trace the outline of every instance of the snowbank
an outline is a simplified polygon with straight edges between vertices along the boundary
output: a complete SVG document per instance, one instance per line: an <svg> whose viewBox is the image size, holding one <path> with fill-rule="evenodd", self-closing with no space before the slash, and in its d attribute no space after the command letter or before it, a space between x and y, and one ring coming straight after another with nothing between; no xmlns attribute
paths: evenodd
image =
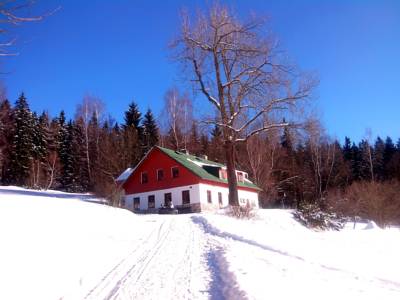
<svg viewBox="0 0 400 300"><path fill-rule="evenodd" d="M26 190L13 187L0 187L0 267L0 280L1 284L0 299L57 299L61 297L74 299L81 299L86 289L90 288L100 275L114 264L125 250L132 243L131 230L137 225L135 221L136 217L130 211L113 208L108 206L80 201L81 195L52 191L46 192Z"/></svg>
<svg viewBox="0 0 400 300"><path fill-rule="evenodd" d="M257 217L252 220L240 220L226 216L207 214L202 216L203 222L210 232L224 247L224 252L228 263L242 289L246 291L250 299L264 299L268 297L282 299L299 298L318 299L322 297L326 299L373 299L377 298L388 299L400 299L400 261L397 256L400 251L400 230L383 230L370 224L364 224L364 230L354 230L347 227L341 231L333 231L317 232L308 229L293 219L291 210L268 209L270 210L258 210Z"/></svg>

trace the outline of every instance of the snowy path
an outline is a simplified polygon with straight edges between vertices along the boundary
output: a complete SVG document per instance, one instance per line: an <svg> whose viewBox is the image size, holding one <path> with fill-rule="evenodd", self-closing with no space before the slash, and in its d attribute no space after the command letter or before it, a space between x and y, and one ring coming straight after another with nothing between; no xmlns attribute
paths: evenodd
<svg viewBox="0 0 400 300"><path fill-rule="evenodd" d="M193 222L189 215L177 216L153 216L141 216L144 222L137 240L137 245L109 272L90 291L84 299L214 299L223 299L225 294L228 296L234 282L222 281L220 271L221 264L217 246L210 242L203 229ZM137 234L134 229L131 234Z"/></svg>
<svg viewBox="0 0 400 300"><path fill-rule="evenodd" d="M136 215L126 210L80 201L82 195L56 192L36 192L13 187L0 187L0 299L38 299L42 300L109 299L210 299L214 300L265 299L400 299L400 229L344 230L340 232L315 232L307 229L294 220L290 212L286 210L260 210L255 220L239 220L218 214L160 215Z"/></svg>

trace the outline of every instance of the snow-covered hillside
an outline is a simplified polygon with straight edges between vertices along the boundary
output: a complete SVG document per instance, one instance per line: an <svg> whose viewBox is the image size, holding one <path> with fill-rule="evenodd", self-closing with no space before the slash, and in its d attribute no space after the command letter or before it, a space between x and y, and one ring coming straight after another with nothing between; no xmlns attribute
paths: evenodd
<svg viewBox="0 0 400 300"><path fill-rule="evenodd" d="M305 299L376 299L400 299L400 229L383 230L372 227L353 230L351 225L341 232L316 232L308 230L293 219L289 210L260 210L255 220L250 221L240 220L217 214L194 214L170 216L154 215L136 215L128 211L80 200L94 199L89 195L55 192L39 192L10 187L0 187L0 299L246 299Z"/></svg>

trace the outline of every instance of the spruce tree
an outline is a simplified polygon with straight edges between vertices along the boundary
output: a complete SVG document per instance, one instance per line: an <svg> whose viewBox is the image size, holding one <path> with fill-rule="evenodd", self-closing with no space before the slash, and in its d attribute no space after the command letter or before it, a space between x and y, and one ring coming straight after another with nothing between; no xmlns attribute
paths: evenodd
<svg viewBox="0 0 400 300"><path fill-rule="evenodd" d="M136 129L138 134L139 140L143 140L143 128L141 125L142 115L138 108L137 104L133 101L129 106L127 111L125 113L124 121L125 119L124 129L128 128L129 127Z"/></svg>
<svg viewBox="0 0 400 300"><path fill-rule="evenodd" d="M385 141L384 160L384 167L385 179L392 179L394 176L394 163L393 158L396 152L396 148L391 138L388 136Z"/></svg>
<svg viewBox="0 0 400 300"><path fill-rule="evenodd" d="M34 119L24 94L22 93L16 102L14 110L14 120L12 144L11 149L12 149L11 156L10 165L7 171L10 179L10 183L23 186L28 185L28 181L31 170L34 147Z"/></svg>
<svg viewBox="0 0 400 300"><path fill-rule="evenodd" d="M33 151L33 168L31 176L33 184L35 188L43 187L40 182L42 178L41 178L44 172L43 167L47 158L48 154L48 145L50 132L49 131L49 122L47 114L44 111L41 116L37 117L35 112L33 115L35 125L33 129L33 142L34 146Z"/></svg>
<svg viewBox="0 0 400 300"><path fill-rule="evenodd" d="M375 142L373 153L373 165L374 169L375 177L378 180L384 180L385 176L384 171L384 162L385 148L385 144L383 140L378 136Z"/></svg>
<svg viewBox="0 0 400 300"><path fill-rule="evenodd" d="M66 189L70 185L70 181L72 166L72 152L71 148L72 136L72 122L66 123L65 112L61 110L60 114L56 120L57 124L56 135L56 147L59 159L60 159L61 167L60 178L56 181L58 181L62 189Z"/></svg>
<svg viewBox="0 0 400 300"><path fill-rule="evenodd" d="M210 145L211 143L210 155L210 159L213 160L224 163L225 159L224 143L223 142L222 132L219 126L215 125L211 132L211 140Z"/></svg>
<svg viewBox="0 0 400 300"><path fill-rule="evenodd" d="M149 108L146 113L144 117L143 123L144 147L144 153L147 153L153 146L157 145L157 144L159 140L159 130L151 110Z"/></svg>
<svg viewBox="0 0 400 300"><path fill-rule="evenodd" d="M197 123L193 121L190 132L188 149L190 153L192 153L196 156L202 155L201 154L201 145L198 132Z"/></svg>
<svg viewBox="0 0 400 300"><path fill-rule="evenodd" d="M5 101L0 102L0 182L4 183L8 183L7 175L7 171L10 161L12 140L13 134L13 130L14 122L12 108L10 102L7 100L3 100Z"/></svg>
<svg viewBox="0 0 400 300"><path fill-rule="evenodd" d="M72 151L73 155L73 170L74 178L72 187L72 191L77 192L87 192L90 184L89 173L86 152L87 152L85 140L84 126L84 122L82 118L80 118L73 123Z"/></svg>

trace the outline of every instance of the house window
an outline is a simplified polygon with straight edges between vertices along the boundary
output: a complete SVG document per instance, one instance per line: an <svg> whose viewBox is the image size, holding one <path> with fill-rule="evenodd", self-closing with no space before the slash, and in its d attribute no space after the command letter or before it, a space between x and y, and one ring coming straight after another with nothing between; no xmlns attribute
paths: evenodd
<svg viewBox="0 0 400 300"><path fill-rule="evenodd" d="M141 175L141 183L144 184L148 182L148 176L147 172L142 172Z"/></svg>
<svg viewBox="0 0 400 300"><path fill-rule="evenodd" d="M164 206L169 207L171 207L172 201L172 194L170 193L165 193L164 196Z"/></svg>
<svg viewBox="0 0 400 300"><path fill-rule="evenodd" d="M148 209L156 208L155 207L155 196L153 195L149 195L148 198Z"/></svg>
<svg viewBox="0 0 400 300"><path fill-rule="evenodd" d="M133 207L136 211L136 209L140 209L140 199L139 197L135 197L133 200Z"/></svg>
<svg viewBox="0 0 400 300"><path fill-rule="evenodd" d="M179 168L177 167L173 167L171 168L172 172L172 177L174 178L178 178L179 176Z"/></svg>
<svg viewBox="0 0 400 300"><path fill-rule="evenodd" d="M208 203L212 203L212 195L210 190L207 190L207 201Z"/></svg>
<svg viewBox="0 0 400 300"><path fill-rule="evenodd" d="M120 203L121 207L125 207L126 203L125 201L125 197L121 197Z"/></svg>
<svg viewBox="0 0 400 300"><path fill-rule="evenodd" d="M223 206L222 193L220 192L218 192L218 202L220 207L222 207Z"/></svg>
<svg viewBox="0 0 400 300"><path fill-rule="evenodd" d="M158 169L157 172L157 179L158 181L162 181L164 178L164 173L163 169Z"/></svg>
<svg viewBox="0 0 400 300"><path fill-rule="evenodd" d="M227 180L227 171L225 169L221 169L220 174L221 177L219 178L226 180Z"/></svg>
<svg viewBox="0 0 400 300"><path fill-rule="evenodd" d="M243 182L243 173L242 172L238 172L237 175L237 179L239 182Z"/></svg>
<svg viewBox="0 0 400 300"><path fill-rule="evenodd" d="M182 204L190 204L190 192L189 190L186 190L182 191Z"/></svg>

